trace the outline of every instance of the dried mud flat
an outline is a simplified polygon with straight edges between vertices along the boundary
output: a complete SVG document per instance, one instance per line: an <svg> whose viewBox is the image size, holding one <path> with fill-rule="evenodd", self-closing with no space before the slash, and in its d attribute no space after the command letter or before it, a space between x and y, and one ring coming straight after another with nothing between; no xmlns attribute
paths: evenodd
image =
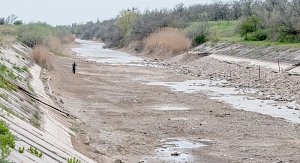
<svg viewBox="0 0 300 163"><path fill-rule="evenodd" d="M76 57L55 57L53 61L53 70L50 74L51 78L50 84L54 95L62 99L64 107L81 120L71 128L78 133L72 142L76 149L99 162L148 162L300 162L300 128L299 124L290 123L283 119L257 113L234 109L231 105L211 99L201 92L186 93L181 91L174 91L168 87L147 84L153 82L182 82L188 80L196 80L200 78L173 71L172 68L149 66L116 65L101 63L88 62ZM71 72L71 64L77 59L78 71L74 76Z"/></svg>

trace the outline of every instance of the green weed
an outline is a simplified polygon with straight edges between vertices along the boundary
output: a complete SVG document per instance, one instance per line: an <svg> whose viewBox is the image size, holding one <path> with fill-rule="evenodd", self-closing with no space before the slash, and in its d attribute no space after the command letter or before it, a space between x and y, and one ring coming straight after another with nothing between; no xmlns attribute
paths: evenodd
<svg viewBox="0 0 300 163"><path fill-rule="evenodd" d="M17 114L13 111L15 110L13 110L10 108L9 108L6 106L0 103L0 108L1 108L7 112L7 113L12 115L17 116Z"/></svg>
<svg viewBox="0 0 300 163"><path fill-rule="evenodd" d="M0 148L1 152L2 160L6 160L5 159L10 153L12 151L10 150L15 148L15 139L11 132L10 132L8 127L6 123L4 121L0 120Z"/></svg>
<svg viewBox="0 0 300 163"><path fill-rule="evenodd" d="M30 117L30 122L34 127L39 128L41 127L41 122L39 113L38 113L36 110L31 118Z"/></svg>
<svg viewBox="0 0 300 163"><path fill-rule="evenodd" d="M67 159L67 163L80 163L81 161L74 157L73 158L69 158Z"/></svg>
<svg viewBox="0 0 300 163"><path fill-rule="evenodd" d="M31 154L36 156L40 158L43 156L43 153L39 150L37 148L30 146L32 147L28 148L29 153L31 153Z"/></svg>
<svg viewBox="0 0 300 163"><path fill-rule="evenodd" d="M25 148L26 147L19 147L18 150L18 152L22 154L23 152L24 154Z"/></svg>

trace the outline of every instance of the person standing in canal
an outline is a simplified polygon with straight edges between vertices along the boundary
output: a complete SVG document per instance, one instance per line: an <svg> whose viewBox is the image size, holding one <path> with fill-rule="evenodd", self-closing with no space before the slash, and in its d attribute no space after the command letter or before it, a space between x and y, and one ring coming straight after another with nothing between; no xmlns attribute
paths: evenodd
<svg viewBox="0 0 300 163"><path fill-rule="evenodd" d="M77 66L74 60L74 63L72 65L73 70L73 74L75 74L76 70L76 66Z"/></svg>

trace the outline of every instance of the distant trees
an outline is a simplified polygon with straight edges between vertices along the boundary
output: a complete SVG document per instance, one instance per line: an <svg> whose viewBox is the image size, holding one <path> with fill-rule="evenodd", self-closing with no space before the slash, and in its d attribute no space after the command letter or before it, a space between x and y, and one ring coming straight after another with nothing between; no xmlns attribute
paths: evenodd
<svg viewBox="0 0 300 163"><path fill-rule="evenodd" d="M8 16L5 20L5 24L12 24L16 21L18 17L16 15L12 14Z"/></svg>
<svg viewBox="0 0 300 163"><path fill-rule="evenodd" d="M18 20L13 23L15 25L22 25L23 24L22 20Z"/></svg>
<svg viewBox="0 0 300 163"><path fill-rule="evenodd" d="M19 25L23 24L22 20L18 20L18 17L16 15L12 14L10 15L6 18L2 17L0 17L0 25L9 24Z"/></svg>
<svg viewBox="0 0 300 163"><path fill-rule="evenodd" d="M5 18L0 18L0 25L4 25L5 23Z"/></svg>
<svg viewBox="0 0 300 163"><path fill-rule="evenodd" d="M117 24L118 26L121 30L124 37L126 37L129 33L130 35L130 33L135 22L137 18L138 13L136 12L137 10L133 8L132 10L125 10L121 11L117 19Z"/></svg>
<svg viewBox="0 0 300 163"><path fill-rule="evenodd" d="M278 40L284 42L300 42L300 14L299 10L300 6L300 0L267 0L258 4L257 5L257 10L255 11L256 15L262 19L262 23L265 28L269 30L269 35L270 39L274 40Z"/></svg>
<svg viewBox="0 0 300 163"><path fill-rule="evenodd" d="M75 25L72 27L72 31L79 36L85 39L91 39L96 38L106 42L108 46L112 47L123 46L133 41L140 41L151 34L163 28L169 27L174 28L184 29L189 32L187 33L189 37L194 40L194 44L200 43L206 40L205 36L207 33L209 27L204 23L197 27L190 27L190 29L185 29L185 28L193 22L202 22L226 20L226 21L242 19L240 31L241 35L247 40L262 40L266 39L285 42L300 42L300 0L233 0L233 1L225 3L221 1L216 1L210 4L198 4L186 7L182 4L178 4L172 9L158 9L150 11L139 12L137 9L133 9L121 11L117 18L94 23L90 22L83 25ZM194 39L197 35L197 41Z"/></svg>

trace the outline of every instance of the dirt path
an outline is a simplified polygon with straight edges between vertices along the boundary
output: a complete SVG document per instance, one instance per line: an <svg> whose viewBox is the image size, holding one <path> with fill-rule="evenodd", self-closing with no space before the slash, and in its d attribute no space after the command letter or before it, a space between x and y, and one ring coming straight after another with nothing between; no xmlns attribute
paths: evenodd
<svg viewBox="0 0 300 163"><path fill-rule="evenodd" d="M82 61L77 58L78 73L74 75L70 72L74 58L55 57L53 61L53 68L50 84L54 94L63 100L65 108L67 108L84 122L74 125L73 130L78 132L73 142L74 147L100 162L112 162L118 159L128 162L244 162L300 162L300 125L289 123L284 120L256 113L237 110L226 104L208 98L200 92L188 94L181 92L175 92L166 87L145 84L150 82L161 81L172 82L189 80L198 78L180 74L166 68L100 64ZM174 141L182 145L184 149L169 147L175 144ZM178 152L179 156L170 156L177 154L173 152ZM201 148L199 144L206 145Z"/></svg>

